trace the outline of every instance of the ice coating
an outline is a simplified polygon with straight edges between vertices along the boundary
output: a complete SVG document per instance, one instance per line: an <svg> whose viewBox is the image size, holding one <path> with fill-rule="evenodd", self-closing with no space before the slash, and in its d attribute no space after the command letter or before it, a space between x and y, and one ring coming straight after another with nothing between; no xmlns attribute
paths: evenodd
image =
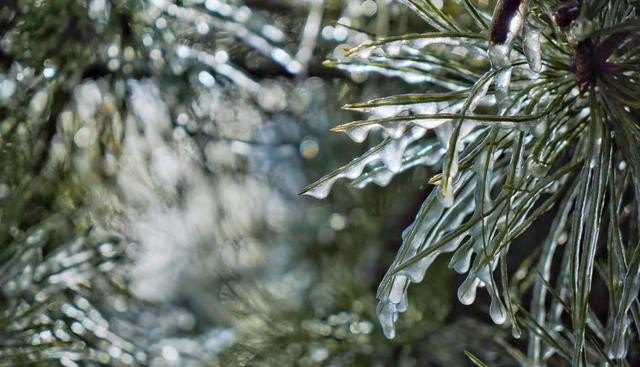
<svg viewBox="0 0 640 367"><path fill-rule="evenodd" d="M477 289L481 281L475 277L467 277L464 282L460 285L458 289L457 296L460 302L465 305L471 305L475 300Z"/></svg>
<svg viewBox="0 0 640 367"><path fill-rule="evenodd" d="M471 241L467 241L466 243L461 246L454 254L451 259L449 265L450 268L454 269L457 273L462 274L466 273L469 270L471 262L471 258L473 254L473 250L471 246Z"/></svg>
<svg viewBox="0 0 640 367"><path fill-rule="evenodd" d="M400 138L404 133L410 122L404 121L397 121L395 122L373 123L346 128L344 131L354 142L360 143L364 141L368 135L369 131L378 129L382 129L387 135L394 139Z"/></svg>
<svg viewBox="0 0 640 367"><path fill-rule="evenodd" d="M491 79L489 76L489 79L485 81L482 81L482 85L480 85L478 90L474 92L469 102L469 106L468 108L470 112L476 111L475 110L481 101L486 95L488 91L490 84Z"/></svg>
<svg viewBox="0 0 640 367"><path fill-rule="evenodd" d="M303 190L302 194L314 197L318 199L322 199L328 196L333 185L338 180L344 178L354 180L362 175L367 166L381 163L390 171L391 176L386 175L378 182L386 184L390 181L394 174L402 171L402 163L404 154L407 148L414 142L424 136L426 130L420 127L414 126L398 139L387 139L361 156L353 160L348 164L325 176L320 179L315 183Z"/></svg>
<svg viewBox="0 0 640 367"><path fill-rule="evenodd" d="M395 338L395 320L397 313L396 307L393 303L389 302L380 302L377 307L376 312L386 338L391 339Z"/></svg>
<svg viewBox="0 0 640 367"><path fill-rule="evenodd" d="M387 76L400 78L406 82L411 84L432 82L437 84L439 79L431 75L420 71L414 71L402 70L394 64L396 63L390 61L388 66L384 66L355 63L340 63L335 66L338 68L353 73L359 74L372 72ZM463 88L452 83L446 83L447 88L448 87L454 88L461 91Z"/></svg>
<svg viewBox="0 0 640 367"><path fill-rule="evenodd" d="M422 281L428 268L438 256L446 252L454 252L448 265L460 273L467 273L466 280L458 287L458 300L465 305L475 302L478 287L485 288L491 299L489 314L496 324L504 324L510 316L494 276L500 258L507 244L502 236L495 236L505 230L506 224L501 211L522 206L529 208L534 204L528 202L525 195L515 195L507 200L493 201L489 194L496 185L503 185L505 171L501 171L511 159L512 164L507 164L513 171L513 180L518 181L523 179L524 159L522 146L526 141L522 132L506 132L507 136L515 142L507 151L511 158L502 158L505 154L502 148L497 147L488 151L484 151L474 158L474 168L463 173L452 187L457 199L448 208L438 197L437 189L433 191L425 201L413 224L403 232L403 244L387 275L381 283L377 296L381 305L391 304L387 307L394 312L384 320L380 320L381 324L388 325L406 306L399 307L401 302L406 302L406 293L410 283ZM520 226L527 218L523 217L515 219L514 226ZM499 132L489 128L486 142L492 141L491 132ZM466 220L470 227L461 230L460 225ZM463 159L470 149L460 149ZM515 326L513 330L514 335L520 335ZM494 167L500 159L503 163L499 166Z"/></svg>
<svg viewBox="0 0 640 367"><path fill-rule="evenodd" d="M398 172L392 172L383 164L375 167L360 176L351 183L355 188L362 188L371 183L375 183L381 186L386 186L396 174L402 172L419 165L430 166L435 166L440 162L445 151L440 147L438 143L432 141L424 145L420 144L410 147L405 151L405 155L402 159L401 166Z"/></svg>
<svg viewBox="0 0 640 367"><path fill-rule="evenodd" d="M506 45L511 46L513 41L521 30L524 23L529 3L529 0L499 0L496 5L493 16L491 30L491 38L490 40L492 45Z"/></svg>
<svg viewBox="0 0 640 367"><path fill-rule="evenodd" d="M510 55L511 47L504 45L492 45L489 50L489 56L493 70L497 71L494 81L495 85L495 94L498 105L501 112L505 110L509 104L509 98L508 91L511 78Z"/></svg>
<svg viewBox="0 0 640 367"><path fill-rule="evenodd" d="M637 252L634 255L634 261L630 265L626 274L622 274L620 278L628 285L623 291L621 298L616 307L615 315L611 324L610 336L608 342L607 354L610 358L617 359L622 359L626 357L628 348L626 337L630 332L630 328L631 320L629 316L629 312L633 303L637 300L638 294L640 290L640 267L638 267L638 260L635 260Z"/></svg>
<svg viewBox="0 0 640 367"><path fill-rule="evenodd" d="M542 68L542 61L540 45L541 32L528 22L524 25L524 52L531 70L537 73L541 72Z"/></svg>
<svg viewBox="0 0 640 367"><path fill-rule="evenodd" d="M335 61L328 61L325 65L339 68L355 75L374 73L400 78L409 83L431 83L445 88L452 91L461 91L465 89L465 84L450 78L444 78L439 71L450 69L449 65L442 65L439 59L429 55L429 51L424 49L432 45L437 45L451 49L455 49L465 55L460 57L472 57L478 59L484 59L487 42L481 37L476 38L467 36L451 37L434 37L430 34L424 34L408 41L404 40L391 39L372 42L350 50L344 55L337 55ZM420 54L420 58L413 57Z"/></svg>
<svg viewBox="0 0 640 367"><path fill-rule="evenodd" d="M409 144L425 134L426 130L419 127L416 127L411 130L415 133L402 136L398 139L394 140L388 144L384 150L384 152L381 156L381 160L390 171L394 173L400 172L402 165L402 157Z"/></svg>
<svg viewBox="0 0 640 367"><path fill-rule="evenodd" d="M435 155L419 155L421 159L404 161L405 153L413 143L424 136L428 129L435 129L437 135L441 140L452 132L447 124L451 119L432 118L428 119L389 121L360 121L339 126L333 131L344 131L351 138L356 141L364 141L369 131L375 128L381 128L393 139L387 139L361 156L353 160L346 165L323 177L303 190L302 194L321 199L329 195L333 183L342 178L346 178L354 180L365 175L363 179L353 183L358 187L362 187L371 182L375 182L383 186L389 183L394 175L418 164L433 165L440 161L444 152L440 148ZM439 110L438 103L431 102L418 104L408 109L425 112L455 113L459 111L463 104L461 102L450 105L444 105ZM387 105L373 110L384 115L399 111L408 110L402 105ZM463 140L476 126L474 122L466 121L462 123L460 146L463 146ZM368 175L364 172L367 166L373 166L381 162L385 168L378 167L374 168L376 174ZM348 106L349 109L360 110L360 106L356 105L355 107Z"/></svg>
<svg viewBox="0 0 640 367"><path fill-rule="evenodd" d="M407 285L408 280L406 276L402 275L396 276L391 289L389 296L389 301L395 304L399 304L401 301Z"/></svg>
<svg viewBox="0 0 640 367"><path fill-rule="evenodd" d="M508 92L511 76L511 65L510 56L514 40L521 31L526 18L527 11L529 0L500 0L497 4L493 16L489 52L488 52L493 71L497 71L495 79L496 98L501 111L505 110L509 103Z"/></svg>
<svg viewBox="0 0 640 367"><path fill-rule="evenodd" d="M439 187L440 199L445 207L451 207L454 203L454 182L458 172L459 164L459 155L458 148L457 147L448 149L453 149L451 159L445 159L443 167L443 184Z"/></svg>
<svg viewBox="0 0 640 367"><path fill-rule="evenodd" d="M391 321L406 309L408 284L422 281L426 272L435 259L442 253L455 251L465 237L464 235L459 236L449 243L435 248L430 247L442 239L443 234L455 229L474 209L473 198L473 185L468 184L458 189L459 199L452 208L445 209L434 190L424 202L413 224L402 233L403 243L387 275L379 287L377 297L379 301L378 309L384 311L378 313L383 329L390 330ZM429 249L431 252L396 272L397 266L416 257L421 252ZM465 174L465 182L470 183L469 174Z"/></svg>
<svg viewBox="0 0 640 367"><path fill-rule="evenodd" d="M486 47L486 41L480 37L474 38L462 35L454 37L443 37L435 33L427 33L420 35L409 35L407 39L396 40L392 37L385 40L373 41L353 48L347 51L347 56L354 56L363 59L367 59L373 56L380 56L384 55L391 56L397 56L403 53L413 54L417 54L423 51L427 47L435 45L442 45L452 47L462 47L471 49L475 49L481 53Z"/></svg>

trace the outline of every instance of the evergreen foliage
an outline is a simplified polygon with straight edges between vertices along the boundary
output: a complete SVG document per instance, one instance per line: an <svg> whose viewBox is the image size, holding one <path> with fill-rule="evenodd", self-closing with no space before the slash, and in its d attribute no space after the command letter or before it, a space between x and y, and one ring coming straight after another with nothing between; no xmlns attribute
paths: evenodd
<svg viewBox="0 0 640 367"><path fill-rule="evenodd" d="M634 366L638 358L640 267L640 4L630 0L501 0L495 1L361 0L12 0L0 2L0 366L235 366L423 366L473 365L480 366ZM296 200L293 191L306 177L328 169L355 152L364 153L304 189L303 194L325 199L337 180L350 179L349 190L337 188L326 204ZM340 136L325 137L327 121L352 120L358 113L367 117L332 128L367 147L346 146ZM144 278L139 270L158 259L171 259ZM462 277L456 294L460 304L480 303L480 308L464 307L453 301L456 272ZM336 101L357 101L338 111ZM401 234L407 214L415 219Z"/></svg>
<svg viewBox="0 0 640 367"><path fill-rule="evenodd" d="M640 34L637 4L629 1L498 1L492 13L470 1L460 1L473 22L469 25L431 0L405 0L435 31L378 39L347 50L346 57L328 63L351 72L369 71L430 85L425 93L394 95L344 107L369 114L371 118L339 125L332 130L346 133L356 142L364 141L371 130L382 130L386 139L360 157L305 189L304 193L323 198L337 178L349 178L356 187L371 181L385 186L394 175L422 164L442 169L428 181L436 186L420 209L413 224L403 232L403 244L378 289L378 316L387 337L394 338L397 315L407 309L407 287L422 280L427 269L440 254L451 254L450 267L467 277L457 289L461 304L474 303L477 287L485 287L491 299L489 314L496 324L510 324L514 338L527 337L526 366L566 363L574 366L624 365L637 345L637 315L639 243L640 158L638 154L640 123L638 70ZM518 248L539 219L552 216L546 238L529 245L526 258Z"/></svg>

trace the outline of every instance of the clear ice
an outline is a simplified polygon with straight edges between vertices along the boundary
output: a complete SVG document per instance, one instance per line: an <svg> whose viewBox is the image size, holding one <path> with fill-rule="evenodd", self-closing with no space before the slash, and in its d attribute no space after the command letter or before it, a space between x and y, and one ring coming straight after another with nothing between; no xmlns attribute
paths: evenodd
<svg viewBox="0 0 640 367"><path fill-rule="evenodd" d="M510 56L514 41L522 29L526 19L529 0L521 0L517 8L511 13L505 13L511 10L504 4L510 0L500 0L496 5L493 17L492 32L492 38L497 35L496 39L492 39L488 54L493 70L497 72L495 79L496 98L502 113L508 107L509 103L508 91L511 78L511 65Z"/></svg>

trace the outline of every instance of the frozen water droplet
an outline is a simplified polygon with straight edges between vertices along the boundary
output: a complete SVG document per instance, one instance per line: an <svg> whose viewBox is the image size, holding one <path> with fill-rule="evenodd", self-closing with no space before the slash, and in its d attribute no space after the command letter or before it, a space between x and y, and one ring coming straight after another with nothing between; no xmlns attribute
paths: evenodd
<svg viewBox="0 0 640 367"><path fill-rule="evenodd" d="M398 139L400 140L395 140L389 143L385 149L384 153L381 157L382 161L389 170L394 173L398 173L402 166L402 158L408 142L404 139Z"/></svg>
<svg viewBox="0 0 640 367"><path fill-rule="evenodd" d="M385 170L377 174L373 180L376 184L382 187L387 186L390 182L394 176L394 173L388 170Z"/></svg>
<svg viewBox="0 0 640 367"><path fill-rule="evenodd" d="M408 306L408 299L407 292L404 292L400 302L397 305L397 311L400 312L404 312L407 310Z"/></svg>
<svg viewBox="0 0 640 367"><path fill-rule="evenodd" d="M520 339L522 335L520 329L515 325L513 325L512 328L512 337L515 339Z"/></svg>
<svg viewBox="0 0 640 367"><path fill-rule="evenodd" d="M466 305L470 305L475 301L476 293L477 288L480 282L475 276L469 274L463 283L459 286L457 294L459 300L462 304Z"/></svg>
<svg viewBox="0 0 640 367"><path fill-rule="evenodd" d="M507 313L505 307L500 299L496 297L492 297L492 300L490 306L489 312L492 319L494 323L500 325L505 323L507 318Z"/></svg>
<svg viewBox="0 0 640 367"><path fill-rule="evenodd" d="M332 186L337 178L332 178L322 183L317 185L317 186L306 192L303 194L306 195L311 196L317 199L323 199L327 197L330 192Z"/></svg>
<svg viewBox="0 0 640 367"><path fill-rule="evenodd" d="M395 336L395 330L394 319L397 313L393 304L387 301L379 301L377 308L377 315L385 336L387 338L392 340Z"/></svg>
<svg viewBox="0 0 640 367"><path fill-rule="evenodd" d="M354 179L361 175L364 168L366 164L366 162L362 162L358 164L355 164L346 170L344 171L343 176L350 179Z"/></svg>
<svg viewBox="0 0 640 367"><path fill-rule="evenodd" d="M368 135L369 127L362 126L358 126L356 127L350 128L344 131L354 142L360 143L364 141Z"/></svg>

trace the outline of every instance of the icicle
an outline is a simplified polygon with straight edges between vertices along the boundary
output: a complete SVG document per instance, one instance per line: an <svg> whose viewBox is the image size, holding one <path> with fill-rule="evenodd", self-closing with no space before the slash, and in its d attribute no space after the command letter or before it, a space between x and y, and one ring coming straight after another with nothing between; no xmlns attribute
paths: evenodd
<svg viewBox="0 0 640 367"><path fill-rule="evenodd" d="M356 104L348 104L342 107L343 109L353 111L357 111L370 114L376 118L384 118L396 116L409 106L403 105L393 105L385 104L375 105L380 100L373 100L367 102Z"/></svg>
<svg viewBox="0 0 640 367"><path fill-rule="evenodd" d="M486 285L491 300L489 312L492 319L496 324L500 325L507 321L507 312L499 294L495 281L492 275L492 271L495 266L485 265L478 274L478 278ZM497 264L497 261L492 263Z"/></svg>
<svg viewBox="0 0 640 367"><path fill-rule="evenodd" d="M538 73L542 70L542 66L540 44L541 32L537 29L530 22L526 22L524 29L524 52L531 70Z"/></svg>
<svg viewBox="0 0 640 367"><path fill-rule="evenodd" d="M396 139L400 138L404 133L406 128L409 124L409 122L405 121L400 121L398 122L394 122L386 123L382 124L382 128L391 138Z"/></svg>
<svg viewBox="0 0 640 367"><path fill-rule="evenodd" d="M364 141L368 135L369 131L373 130L382 129L389 136L394 139L399 139L404 134L409 122L407 121L384 121L379 123L373 122L368 123L364 121L360 124L350 127L345 127L344 132L355 142L360 143Z"/></svg>
<svg viewBox="0 0 640 367"><path fill-rule="evenodd" d="M350 104L343 106L343 109L353 111L357 111L371 114L371 116L377 119L397 116L403 112L409 110L416 114L427 114L436 113L437 109L437 102L414 103L401 100L399 101L392 101L393 97L389 98L385 98L375 99L367 102L355 104ZM389 104L391 103L398 103L396 104Z"/></svg>
<svg viewBox="0 0 640 367"><path fill-rule="evenodd" d="M400 140L395 140L388 145L384 151L384 153L382 156L382 161L391 172L395 174L399 172L402 166L402 158L405 148L406 150L407 141L404 139L398 139Z"/></svg>
<svg viewBox="0 0 640 367"><path fill-rule="evenodd" d="M398 77L402 79L406 82L412 84L431 82L437 79L423 72L414 72L406 70L399 70L393 67L393 65L385 66L381 66L365 64L345 63L339 63L334 66L340 69L357 74L374 72L383 75L393 77Z"/></svg>
<svg viewBox="0 0 640 367"><path fill-rule="evenodd" d="M463 283L459 286L457 294L459 301L464 305L468 305L472 304L475 300L478 285L480 284L480 280L470 274L469 274Z"/></svg>
<svg viewBox="0 0 640 367"><path fill-rule="evenodd" d="M378 290L379 309L384 310L387 304L391 304L395 313L406 311L406 294L409 283L416 283L422 281L427 270L439 255L445 252L455 251L465 237L465 233L438 247L430 249L430 247L438 242L447 231L458 227L463 220L475 209L472 201L473 187L470 183L471 173L465 173L460 180L462 188L458 190L459 200L446 212L439 199L437 192L433 191L423 204L413 224L402 233L403 243L389 271L383 280ZM422 257L404 268L394 272L398 265L415 258L420 251ZM389 318L380 320L383 326ZM422 252L431 249L430 253ZM388 317L383 312L383 317Z"/></svg>
<svg viewBox="0 0 640 367"><path fill-rule="evenodd" d="M440 142L441 145L446 149L448 149L449 140L453 131L453 127L452 123L449 121L437 127L434 131L436 136Z"/></svg>
<svg viewBox="0 0 640 367"><path fill-rule="evenodd" d="M495 77L496 98L502 113L508 107L509 101L508 92L511 76L511 67L510 55L514 39L520 33L526 17L529 0L501 0L497 2L493 17L490 42L489 55L493 70L500 70Z"/></svg>
<svg viewBox="0 0 640 367"><path fill-rule="evenodd" d="M395 319L397 316L396 306L390 302L380 302L377 306L376 312L384 334L386 338L391 339L395 338Z"/></svg>
<svg viewBox="0 0 640 367"><path fill-rule="evenodd" d="M401 300L400 301L397 305L397 311L401 313L406 312L406 311L408 308L408 296L406 291L405 291L402 296Z"/></svg>
<svg viewBox="0 0 640 367"><path fill-rule="evenodd" d="M365 174L359 178L355 180L352 184L355 188L361 189L367 186L368 184L373 182L379 186L384 187L388 185L391 181L395 175L395 174L384 167L380 167L377 169L369 173ZM404 166L401 169L402 172L404 170Z"/></svg>
<svg viewBox="0 0 640 367"><path fill-rule="evenodd" d="M426 133L425 129L418 127L414 127L406 134L388 144L381 155L381 160L392 173L398 173L402 167L402 160L404 153L410 143L422 137Z"/></svg>
<svg viewBox="0 0 640 367"><path fill-rule="evenodd" d="M401 163L400 169L395 173L390 171L386 165L378 166L363 174L350 183L357 188L363 188L370 183L374 183L380 186L386 186L396 174L420 165L429 166L433 166L440 162L445 151L439 148L435 142L431 142L425 146L419 145L412 146L405 150L405 153Z"/></svg>
<svg viewBox="0 0 640 367"><path fill-rule="evenodd" d="M329 193L334 183L339 179L344 178L355 179L363 174L362 173L367 166L382 161L382 156L387 145L391 143L393 140L388 140L371 149L358 158L353 159L350 163L321 178L313 184L307 187L301 194L314 197L320 199L325 198ZM413 139L417 139L417 136L409 135Z"/></svg>
<svg viewBox="0 0 640 367"><path fill-rule="evenodd" d="M501 325L505 323L507 319L507 312L505 307L499 296L494 292L490 292L491 300L489 312L493 322L498 325ZM493 287L488 287L489 289L493 289Z"/></svg>

